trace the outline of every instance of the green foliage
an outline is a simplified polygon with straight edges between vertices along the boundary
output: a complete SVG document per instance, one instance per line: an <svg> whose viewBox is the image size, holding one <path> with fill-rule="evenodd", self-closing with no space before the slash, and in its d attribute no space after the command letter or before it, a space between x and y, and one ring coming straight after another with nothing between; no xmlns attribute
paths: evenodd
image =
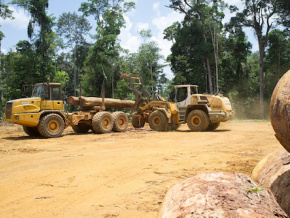
<svg viewBox="0 0 290 218"><path fill-rule="evenodd" d="M78 95L82 84L82 95L91 96L101 96L101 84L105 82L106 97L134 100L134 96L128 88L129 84L127 79L120 79L121 74L137 74L141 79L145 87L153 97L158 94L173 101L173 85L178 84L195 84L199 86L200 93L212 92L219 88L224 95L230 98L234 111L235 117L241 119L254 119L259 117L260 112L259 108L260 78L261 73L260 64L261 60L265 63L263 69L264 106L267 110L273 90L280 77L290 68L290 56L289 29L270 31L274 26L269 26L269 33L262 24L267 24L267 19L272 16L271 10L276 13L279 23L289 28L289 5L285 0L269 1L255 1L245 0L245 9L239 13L223 26L224 8L228 7L232 12L238 12L237 8L233 6L228 6L221 0L199 0L195 1L171 0L169 7L185 15L183 22L175 22L164 30L164 39L172 41L171 53L167 58L174 75L173 81L169 81L163 71L164 66L161 62L163 58L158 44L151 40L152 34L150 30L141 30L139 33L144 40L136 53L131 53L121 48L119 38L121 28L125 27L124 14L131 10L135 7L135 3L122 0L85 0L79 9L84 15L79 17L75 12L63 13L55 24L55 17L47 14L48 0L33 1L29 0L13 0L12 3L24 8L30 13L31 19L27 28L29 41L24 40L17 43L15 51L10 51L6 54L0 53L0 116L1 118L6 101L21 97L21 89L23 84L32 84L45 81L45 77L49 76L53 82L62 82L65 96ZM245 26L252 27L257 32L260 28L261 35L257 34L262 49L258 52L251 53L251 44L248 40L243 29ZM95 33L92 37L95 43L91 44L85 43L85 37L91 26L86 19L89 16L94 16L96 24ZM0 17L12 19L12 14L7 5L0 1ZM0 31L0 46L5 34ZM58 53L57 49L69 48ZM259 15L253 23L255 13ZM52 31L54 27L58 35Z"/></svg>
<svg viewBox="0 0 290 218"><path fill-rule="evenodd" d="M1 0L0 3L0 16L2 19L11 18L9 19L14 19L14 17L12 15L13 11L10 10L7 4L5 4L3 0Z"/></svg>
<svg viewBox="0 0 290 218"><path fill-rule="evenodd" d="M114 88L120 75L118 71L120 67L118 63L120 56L121 47L117 38L120 33L121 28L125 26L123 14L134 7L134 3L132 2L124 4L124 0L110 1L94 0L90 0L82 4L79 10L83 12L84 16L88 16L93 15L97 23L95 39L96 41L90 50L85 63L85 72L82 78L82 83L84 87L84 93L88 95L99 96L101 89L101 84L105 79L107 84L106 93L107 97L114 95Z"/></svg>
<svg viewBox="0 0 290 218"><path fill-rule="evenodd" d="M67 83L69 80L69 75L66 73L62 71L57 71L53 80L53 82L60 83L61 83L62 87L65 87Z"/></svg>
<svg viewBox="0 0 290 218"><path fill-rule="evenodd" d="M254 188L246 190L246 194L251 193L256 193L260 192L264 190L264 188L259 188L261 187L257 186Z"/></svg>

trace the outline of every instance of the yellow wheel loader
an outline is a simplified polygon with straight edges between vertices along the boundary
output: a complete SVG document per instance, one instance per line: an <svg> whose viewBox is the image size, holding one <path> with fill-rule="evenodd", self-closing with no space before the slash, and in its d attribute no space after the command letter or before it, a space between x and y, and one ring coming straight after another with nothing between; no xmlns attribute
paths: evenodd
<svg viewBox="0 0 290 218"><path fill-rule="evenodd" d="M186 123L191 131L208 131L215 130L220 124L220 122L224 122L230 120L233 116L231 104L228 98L224 97L218 93L214 95L204 94L198 94L198 85L178 85L174 86L175 92L175 102L169 102L165 99L159 96L157 96L155 100L149 101L150 95L143 87L139 77L135 75L122 74L121 78L129 78L130 82L130 86L129 88L135 95L136 99L134 107L135 113L132 118L132 125L136 128L140 128L144 126L147 121L152 129L158 131L170 131L175 130L182 124Z"/></svg>

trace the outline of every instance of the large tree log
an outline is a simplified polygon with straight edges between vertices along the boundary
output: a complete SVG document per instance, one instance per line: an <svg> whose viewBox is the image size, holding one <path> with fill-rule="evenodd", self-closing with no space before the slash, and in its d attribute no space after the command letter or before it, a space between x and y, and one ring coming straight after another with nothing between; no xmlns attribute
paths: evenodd
<svg viewBox="0 0 290 218"><path fill-rule="evenodd" d="M279 81L274 90L272 95L270 109L270 116L272 125L274 130L276 134L276 137L284 148L289 152L290 152L290 69Z"/></svg>
<svg viewBox="0 0 290 218"><path fill-rule="evenodd" d="M203 217L217 217L221 218L234 217L242 217L246 218L251 217L288 217L266 190L260 190L256 189L257 185L247 176L239 173L212 173L210 174L202 174L183 180L168 191L165 200L159 213L159 217L165 218L172 217L177 217L181 218L186 217L196 218Z"/></svg>
<svg viewBox="0 0 290 218"><path fill-rule="evenodd" d="M69 96L67 100L68 104L79 106L80 106L83 108L92 108L95 106L101 106L102 104L102 98L90 97L82 97L84 96L79 97ZM116 109L127 108L131 108L134 106L135 102L135 101L128 100L124 100L108 98L104 98L104 103L106 108L112 108Z"/></svg>
<svg viewBox="0 0 290 218"><path fill-rule="evenodd" d="M252 178L263 187L270 189L279 204L284 211L290 216L290 153L289 153L283 149L279 149L271 153L261 160L258 164L254 169L252 173Z"/></svg>

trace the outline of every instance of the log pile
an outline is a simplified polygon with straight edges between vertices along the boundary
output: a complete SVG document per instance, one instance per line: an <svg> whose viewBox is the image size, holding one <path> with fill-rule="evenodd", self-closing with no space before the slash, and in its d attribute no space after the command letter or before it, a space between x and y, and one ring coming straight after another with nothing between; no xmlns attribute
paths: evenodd
<svg viewBox="0 0 290 218"><path fill-rule="evenodd" d="M86 97L82 96L78 97L73 96L69 96L67 100L67 103L72 105L79 106L82 108L88 108L92 109L95 108L99 108L101 105L102 107L102 98L90 97ZM128 100L124 100L108 98L104 98L104 105L106 108L123 109L129 108L133 108L135 101Z"/></svg>
<svg viewBox="0 0 290 218"><path fill-rule="evenodd" d="M272 95L270 109L270 116L272 125L275 132L276 137L284 148L289 152L290 152L290 69L289 71L285 73L283 77L281 78L276 86Z"/></svg>
<svg viewBox="0 0 290 218"><path fill-rule="evenodd" d="M177 184L169 190L164 201L161 209L158 215L163 218L172 217L189 217L193 218L206 217L242 217L246 218L251 217L287 217L284 211L283 211L267 191L257 187L257 185L246 175L238 173L224 173L220 173L200 174L184 180Z"/></svg>
<svg viewBox="0 0 290 218"><path fill-rule="evenodd" d="M254 181L258 183L263 187L267 188L272 192L282 209L290 216L290 153L289 153L283 149L278 150L273 152L268 155L258 163L258 164L254 169L252 173L252 177Z"/></svg>

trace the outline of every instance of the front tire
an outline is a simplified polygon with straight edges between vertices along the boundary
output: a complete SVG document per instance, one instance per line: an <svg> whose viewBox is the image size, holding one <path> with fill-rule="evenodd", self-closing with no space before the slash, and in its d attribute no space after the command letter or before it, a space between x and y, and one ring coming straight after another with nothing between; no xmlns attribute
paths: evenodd
<svg viewBox="0 0 290 218"><path fill-rule="evenodd" d="M23 126L23 129L26 134L30 136L35 137L41 136L37 128L38 127L31 127Z"/></svg>
<svg viewBox="0 0 290 218"><path fill-rule="evenodd" d="M218 128L220 124L220 122L216 123L210 123L207 129L207 131L212 131Z"/></svg>
<svg viewBox="0 0 290 218"><path fill-rule="evenodd" d="M168 127L168 121L166 116L163 112L156 110L149 115L149 120L148 118L149 124L152 130L159 131L166 131Z"/></svg>
<svg viewBox="0 0 290 218"><path fill-rule="evenodd" d="M98 112L93 116L92 125L94 132L99 134L111 132L111 131L113 127L113 119L110 113L106 112Z"/></svg>
<svg viewBox="0 0 290 218"><path fill-rule="evenodd" d="M207 114L204 111L200 110L194 110L190 112L186 120L187 122L187 124L190 130L196 132L204 131L208 128L209 124L209 118Z"/></svg>
<svg viewBox="0 0 290 218"><path fill-rule="evenodd" d="M133 116L132 119L132 126L137 129L142 128L143 128L145 124L145 120L141 117L142 118L136 117ZM136 112L134 115L138 115Z"/></svg>
<svg viewBox="0 0 290 218"><path fill-rule="evenodd" d="M65 127L65 124L63 119L60 115L52 113L53 114L44 115L46 116L42 117L38 126L38 130L41 136L45 137L46 138L53 138L61 136Z"/></svg>

